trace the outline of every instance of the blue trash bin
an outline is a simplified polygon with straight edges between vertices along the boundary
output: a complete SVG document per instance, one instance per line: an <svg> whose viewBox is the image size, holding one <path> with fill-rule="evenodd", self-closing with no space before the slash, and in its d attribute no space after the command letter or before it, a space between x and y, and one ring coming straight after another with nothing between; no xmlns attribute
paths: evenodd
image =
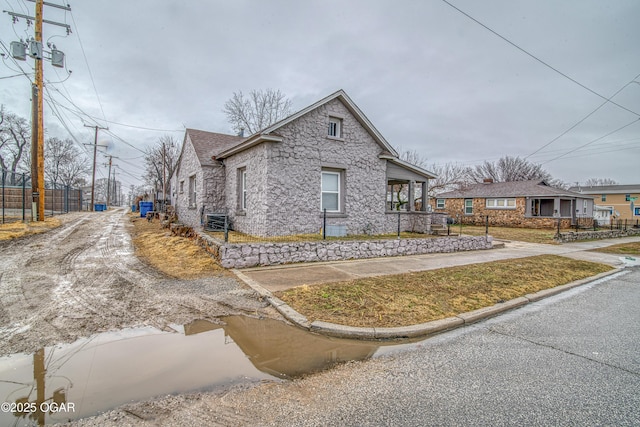
<svg viewBox="0 0 640 427"><path fill-rule="evenodd" d="M140 210L140 216L142 217L146 217L147 212L153 211L153 202L141 202L143 201L139 202Z"/></svg>

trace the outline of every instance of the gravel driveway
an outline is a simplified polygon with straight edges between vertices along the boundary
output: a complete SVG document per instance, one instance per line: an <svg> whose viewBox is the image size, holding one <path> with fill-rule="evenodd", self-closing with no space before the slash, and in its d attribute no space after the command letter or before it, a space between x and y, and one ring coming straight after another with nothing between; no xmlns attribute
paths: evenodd
<svg viewBox="0 0 640 427"><path fill-rule="evenodd" d="M251 291L229 276L219 276L194 280L177 280L165 276L135 258L128 229L131 225L125 211L119 209L100 213L78 212L60 216L63 226L46 233L6 242L0 242L0 356L21 352L31 353L42 347L71 341L100 332L134 326L152 326L165 330L170 323L184 324L197 319L216 320L219 316L248 313L274 317L274 312Z"/></svg>

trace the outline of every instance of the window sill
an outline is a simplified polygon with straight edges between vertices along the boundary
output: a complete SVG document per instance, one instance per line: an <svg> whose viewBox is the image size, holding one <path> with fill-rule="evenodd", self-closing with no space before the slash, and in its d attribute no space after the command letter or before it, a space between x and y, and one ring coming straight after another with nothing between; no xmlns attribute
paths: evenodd
<svg viewBox="0 0 640 427"><path fill-rule="evenodd" d="M236 216L246 216L246 211L237 211L236 214Z"/></svg>
<svg viewBox="0 0 640 427"><path fill-rule="evenodd" d="M348 218L348 216L346 213L336 212L327 212L326 215L327 218ZM321 211L320 216L322 218L324 214Z"/></svg>
<svg viewBox="0 0 640 427"><path fill-rule="evenodd" d="M342 137L338 137L329 135L328 134L327 139L336 141L340 141L344 142L344 138Z"/></svg>

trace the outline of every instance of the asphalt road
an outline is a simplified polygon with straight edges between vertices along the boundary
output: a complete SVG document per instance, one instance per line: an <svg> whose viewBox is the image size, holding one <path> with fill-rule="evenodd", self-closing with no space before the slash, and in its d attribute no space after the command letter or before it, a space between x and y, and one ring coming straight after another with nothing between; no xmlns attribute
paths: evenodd
<svg viewBox="0 0 640 427"><path fill-rule="evenodd" d="M291 396L293 389L272 393L259 399L272 402L262 421L269 425L304 425L379 426L383 425L440 426L502 426L506 425L547 426L639 426L640 419L640 269L636 267L609 278L527 306L496 318L438 336L393 352L356 366L346 366L303 380L293 387L307 392Z"/></svg>

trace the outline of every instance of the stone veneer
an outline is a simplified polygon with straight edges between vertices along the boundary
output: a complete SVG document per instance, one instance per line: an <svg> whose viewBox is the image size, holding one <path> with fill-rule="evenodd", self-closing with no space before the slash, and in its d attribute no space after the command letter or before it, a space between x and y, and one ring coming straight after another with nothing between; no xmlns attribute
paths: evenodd
<svg viewBox="0 0 640 427"><path fill-rule="evenodd" d="M526 198L522 197L516 198L516 205L515 209L496 208L486 208L486 198L473 198L473 215L468 215L464 214L464 198L459 198L445 199L445 209L436 209L436 196L431 201L434 213L444 213L466 225L485 225L486 216L489 216L489 225L494 226L543 229L552 229L557 228L558 222L558 217L537 217L525 215L526 205ZM572 219L563 217L561 220L561 228L570 228L572 225Z"/></svg>
<svg viewBox="0 0 640 427"><path fill-rule="evenodd" d="M590 240L605 239L627 237L640 235L640 228L630 228L626 230L602 230L596 231L562 232L558 235L556 235L555 239L563 243L581 240Z"/></svg>
<svg viewBox="0 0 640 427"><path fill-rule="evenodd" d="M263 143L224 159L226 170L226 208L230 215L235 230L257 236L270 236L311 233L317 233L322 225L321 200L321 175L323 168L341 172L343 194L341 212L328 214L327 225L344 225L348 234L372 233L377 234L394 231L385 229L386 161L378 157L382 148L350 112L340 100L335 99L276 129L276 134L282 137L282 142ZM246 167L248 192L246 213L238 210L238 170ZM342 138L327 136L329 117L342 118Z"/></svg>
<svg viewBox="0 0 640 427"><path fill-rule="evenodd" d="M202 246L225 268L242 268L302 262L331 261L409 255L491 249L493 237L489 236L475 236L399 239L385 239L358 241L318 241L296 242L229 244L220 241L200 232L196 232L196 242ZM173 233L178 227L172 227Z"/></svg>

